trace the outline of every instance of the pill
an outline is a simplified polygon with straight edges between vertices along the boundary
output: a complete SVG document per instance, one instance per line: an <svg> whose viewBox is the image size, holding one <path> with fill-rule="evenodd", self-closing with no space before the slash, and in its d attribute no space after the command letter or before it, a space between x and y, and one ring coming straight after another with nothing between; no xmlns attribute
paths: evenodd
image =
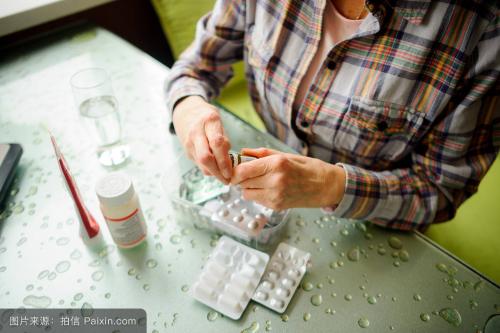
<svg viewBox="0 0 500 333"><path fill-rule="evenodd" d="M242 215L238 215L234 217L233 218L233 222L238 223L242 221L243 221L244 217Z"/></svg>
<svg viewBox="0 0 500 333"><path fill-rule="evenodd" d="M288 278L284 278L281 280L281 284L284 286L289 288L295 285L295 284L294 280Z"/></svg>
<svg viewBox="0 0 500 333"><path fill-rule="evenodd" d="M240 209L242 210L240 211L242 215L244 215L248 213L248 208L242 208L244 209Z"/></svg>
<svg viewBox="0 0 500 333"><path fill-rule="evenodd" d="M255 295L257 299L264 301L268 299L269 296L267 292L261 291L257 291Z"/></svg>
<svg viewBox="0 0 500 333"><path fill-rule="evenodd" d="M252 230L253 230L257 229L259 224L258 223L256 220L253 220L248 223L248 228Z"/></svg>
<svg viewBox="0 0 500 333"><path fill-rule="evenodd" d="M218 303L221 307L223 309L228 312L239 312L242 310L239 301L230 295L228 294L222 294L224 295L220 295L218 299Z"/></svg>
<svg viewBox="0 0 500 333"><path fill-rule="evenodd" d="M267 277L271 280L277 280L279 277L280 276L278 272L274 271L273 272L272 270L267 273Z"/></svg>
<svg viewBox="0 0 500 333"><path fill-rule="evenodd" d="M270 289L274 288L274 284L271 281L265 280L263 281L262 281L260 285L263 289L268 290L272 290Z"/></svg>
<svg viewBox="0 0 500 333"><path fill-rule="evenodd" d="M294 278L296 278L300 277L301 273L298 269L293 268L288 271L288 275Z"/></svg>
<svg viewBox="0 0 500 333"><path fill-rule="evenodd" d="M283 288L279 287L276 290L276 294L279 296L284 298L289 296L290 294L290 290L288 289Z"/></svg>
<svg viewBox="0 0 500 333"><path fill-rule="evenodd" d="M223 209L219 211L218 214L221 217L225 217L229 215L229 211L227 209Z"/></svg>
<svg viewBox="0 0 500 333"><path fill-rule="evenodd" d="M273 298L273 299L270 300L270 302L271 306L272 306L279 309L283 308L284 304L284 301Z"/></svg>

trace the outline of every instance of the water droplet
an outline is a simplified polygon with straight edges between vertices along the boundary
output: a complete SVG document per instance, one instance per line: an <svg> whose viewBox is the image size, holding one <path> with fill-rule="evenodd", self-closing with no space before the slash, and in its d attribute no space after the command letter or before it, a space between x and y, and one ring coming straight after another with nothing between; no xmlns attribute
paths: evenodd
<svg viewBox="0 0 500 333"><path fill-rule="evenodd" d="M260 326L258 322L252 322L252 324L248 327L241 331L241 333L255 333L259 330Z"/></svg>
<svg viewBox="0 0 500 333"><path fill-rule="evenodd" d="M359 261L360 255L359 247L358 249L357 247L352 249L348 252L347 256L350 261L354 261L355 262Z"/></svg>
<svg viewBox="0 0 500 333"><path fill-rule="evenodd" d="M422 313L421 315L420 313L420 319L425 322L428 322L430 319L430 315L426 313Z"/></svg>
<svg viewBox="0 0 500 333"><path fill-rule="evenodd" d="M408 252L405 250L401 250L399 254L399 259L400 257L401 261L405 262L409 261L410 256Z"/></svg>
<svg viewBox="0 0 500 333"><path fill-rule="evenodd" d="M84 302L80 310L82 317L91 317L94 312L94 310L91 304L86 302Z"/></svg>
<svg viewBox="0 0 500 333"><path fill-rule="evenodd" d="M181 291L184 292L190 291L189 290L189 286L188 285L184 285L181 287Z"/></svg>
<svg viewBox="0 0 500 333"><path fill-rule="evenodd" d="M453 295L447 295L447 299L451 301L455 298L454 297Z"/></svg>
<svg viewBox="0 0 500 333"><path fill-rule="evenodd" d="M148 259L146 262L146 266L149 268L155 268L157 265L157 261L154 259Z"/></svg>
<svg viewBox="0 0 500 333"><path fill-rule="evenodd" d="M393 264L395 267L399 267L400 266L400 262L396 260L396 261L393 262Z"/></svg>
<svg viewBox="0 0 500 333"><path fill-rule="evenodd" d="M485 283L481 280L477 281L474 285L473 288L476 292L481 290L483 288L484 284Z"/></svg>
<svg viewBox="0 0 500 333"><path fill-rule="evenodd" d="M215 321L218 317L219 316L218 312L214 311L209 311L207 314L207 320L210 321Z"/></svg>
<svg viewBox="0 0 500 333"><path fill-rule="evenodd" d="M392 325L390 325L389 328L391 331L395 329L396 328Z"/></svg>
<svg viewBox="0 0 500 333"><path fill-rule="evenodd" d="M323 301L322 295L320 294L316 294L312 296L310 300L312 305L317 306L321 305Z"/></svg>
<svg viewBox="0 0 500 333"><path fill-rule="evenodd" d="M21 202L19 203L13 208L13 212L16 214L21 214L25 209L24 205Z"/></svg>
<svg viewBox="0 0 500 333"><path fill-rule="evenodd" d="M56 278L57 274L55 272L51 272L48 276L48 280L54 280Z"/></svg>
<svg viewBox="0 0 500 333"><path fill-rule="evenodd" d="M348 294L347 293L344 297L345 300L347 301L351 301L352 299L352 295Z"/></svg>
<svg viewBox="0 0 500 333"><path fill-rule="evenodd" d="M340 234L344 236L348 236L349 234L349 230L345 228L344 228L340 230Z"/></svg>
<svg viewBox="0 0 500 333"><path fill-rule="evenodd" d="M33 290L34 288L33 284L29 284L26 286L26 290L29 291Z"/></svg>
<svg viewBox="0 0 500 333"><path fill-rule="evenodd" d="M304 321L309 321L311 318L311 314L309 313L304 313L303 318Z"/></svg>
<svg viewBox="0 0 500 333"><path fill-rule="evenodd" d="M163 247L161 243L156 243L155 246L156 250L162 250Z"/></svg>
<svg viewBox="0 0 500 333"><path fill-rule="evenodd" d="M27 306L30 306L34 308L45 308L49 307L52 301L50 297L45 296L41 296L29 295L23 299L23 304Z"/></svg>
<svg viewBox="0 0 500 333"><path fill-rule="evenodd" d="M389 246L395 249L402 249L403 245L401 241L398 237L392 236L390 238L389 236L388 242Z"/></svg>
<svg viewBox="0 0 500 333"><path fill-rule="evenodd" d="M311 282L307 281L304 281L302 284L302 289L305 291L311 291L314 287L314 286Z"/></svg>
<svg viewBox="0 0 500 333"><path fill-rule="evenodd" d="M281 316L281 320L284 322L288 322L289 318L290 317L286 314L282 314Z"/></svg>
<svg viewBox="0 0 500 333"><path fill-rule="evenodd" d="M328 279L329 284L334 284L335 283L335 279L330 277Z"/></svg>
<svg viewBox="0 0 500 333"><path fill-rule="evenodd" d="M312 241L313 243L318 244L320 242L319 238L313 238Z"/></svg>
<svg viewBox="0 0 500 333"><path fill-rule="evenodd" d="M110 299L111 295L111 293L107 292L109 293L107 293L104 295L106 299Z"/></svg>
<svg viewBox="0 0 500 333"><path fill-rule="evenodd" d="M413 297L414 300L417 301L421 301L421 296L418 294L414 294Z"/></svg>
<svg viewBox="0 0 500 333"><path fill-rule="evenodd" d="M83 294L82 293L78 293L76 294L75 294L73 298L75 302L76 301L80 301L83 297Z"/></svg>
<svg viewBox="0 0 500 333"><path fill-rule="evenodd" d="M150 285L148 284L144 284L143 286L143 290L148 291L150 290Z"/></svg>
<svg viewBox="0 0 500 333"><path fill-rule="evenodd" d="M7 268L6 266L1 266L0 269L0 273L5 272Z"/></svg>
<svg viewBox="0 0 500 333"><path fill-rule="evenodd" d="M439 311L439 314L441 318L442 318L450 324L456 327L460 326L461 322L462 324L462 319L460 314L457 309L448 308L444 308Z"/></svg>
<svg viewBox="0 0 500 333"><path fill-rule="evenodd" d="M17 243L17 246L21 246L23 244L27 241L27 237L22 237L22 239L21 237Z"/></svg>
<svg viewBox="0 0 500 333"><path fill-rule="evenodd" d="M81 257L81 252L77 249L76 249L70 254L70 258L76 260L80 259Z"/></svg>
<svg viewBox="0 0 500 333"><path fill-rule="evenodd" d="M385 248L381 247L379 249L378 247L377 253L380 255L385 255L387 251L386 250Z"/></svg>
<svg viewBox="0 0 500 333"><path fill-rule="evenodd" d="M393 302L396 302L397 301L397 297L393 296L392 299Z"/></svg>
<svg viewBox="0 0 500 333"><path fill-rule="evenodd" d="M471 309L474 310L477 306L478 308L478 302L474 300L470 300L469 303Z"/></svg>
<svg viewBox="0 0 500 333"><path fill-rule="evenodd" d="M67 245L69 242L70 241L69 238L65 237L61 237L57 239L56 242L57 245L62 246Z"/></svg>
<svg viewBox="0 0 500 333"><path fill-rule="evenodd" d="M128 275L131 276L135 275L136 273L136 269L134 268L130 268L128 271Z"/></svg>
<svg viewBox="0 0 500 333"><path fill-rule="evenodd" d="M91 276L93 280L97 282L101 280L102 279L104 275L103 271L96 271L94 272L93 272Z"/></svg>
<svg viewBox="0 0 500 333"><path fill-rule="evenodd" d="M331 241L330 244L332 247L336 247L337 245L338 244L334 241Z"/></svg>
<svg viewBox="0 0 500 333"><path fill-rule="evenodd" d="M322 289L323 287L323 283L319 283L315 286L319 289Z"/></svg>
<svg viewBox="0 0 500 333"><path fill-rule="evenodd" d="M172 235L170 238L170 242L175 245L180 243L181 241L181 236L177 235Z"/></svg>
<svg viewBox="0 0 500 333"><path fill-rule="evenodd" d="M360 318L358 321L358 325L362 328L367 328L369 325L370 324L368 319L366 318Z"/></svg>
<svg viewBox="0 0 500 333"><path fill-rule="evenodd" d="M377 299L375 297L371 296L369 296L368 298L367 296L367 301L368 303L373 305L373 304L377 303Z"/></svg>
<svg viewBox="0 0 500 333"><path fill-rule="evenodd" d="M71 263L68 261L61 261L56 265L55 270L59 273L63 273L69 270Z"/></svg>

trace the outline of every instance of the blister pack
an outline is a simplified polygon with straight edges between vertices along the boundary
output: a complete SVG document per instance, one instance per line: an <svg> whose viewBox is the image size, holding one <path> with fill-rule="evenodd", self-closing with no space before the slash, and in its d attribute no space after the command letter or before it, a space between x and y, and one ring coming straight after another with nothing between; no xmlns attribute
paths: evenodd
<svg viewBox="0 0 500 333"><path fill-rule="evenodd" d="M258 236L266 224L271 222L271 218L273 211L252 201L247 201L242 198L240 189L236 187L231 187L230 191L221 195L215 200L207 201L200 213L210 218L216 228L225 232L236 236L243 239L250 239Z"/></svg>
<svg viewBox="0 0 500 333"><path fill-rule="evenodd" d="M226 236L222 236L206 263L198 279L194 284L191 290L194 298L233 319L239 319L251 299L269 261L269 256L265 253L253 249L233 240Z"/></svg>
<svg viewBox="0 0 500 333"><path fill-rule="evenodd" d="M307 265L311 257L310 253L300 250L285 243L280 243L270 260L268 265L252 299L257 302L279 313L283 313L286 309L288 305L303 277L307 269Z"/></svg>
<svg viewBox="0 0 500 333"><path fill-rule="evenodd" d="M192 168L182 176L182 182L179 189L179 197L187 200L195 204L199 204L216 197L229 191L229 187L223 184L213 177L205 177L199 168Z"/></svg>

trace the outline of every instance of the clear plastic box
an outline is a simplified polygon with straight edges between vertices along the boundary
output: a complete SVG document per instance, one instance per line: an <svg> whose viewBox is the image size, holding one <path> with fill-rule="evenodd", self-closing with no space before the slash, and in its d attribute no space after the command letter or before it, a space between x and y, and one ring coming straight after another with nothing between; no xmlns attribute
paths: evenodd
<svg viewBox="0 0 500 333"><path fill-rule="evenodd" d="M204 205L199 205L180 197L179 190L183 181L182 177L186 172L195 167L195 164L182 153L178 160L170 166L163 178L162 185L167 195L176 219L180 223L194 226L197 229L203 229L215 231L231 236L246 244L255 248L261 248L269 246L273 244L280 239L281 233L288 220L289 210L278 212L273 212L268 222L256 237L240 232L235 227L235 230L222 229L212 222L211 218L201 213Z"/></svg>

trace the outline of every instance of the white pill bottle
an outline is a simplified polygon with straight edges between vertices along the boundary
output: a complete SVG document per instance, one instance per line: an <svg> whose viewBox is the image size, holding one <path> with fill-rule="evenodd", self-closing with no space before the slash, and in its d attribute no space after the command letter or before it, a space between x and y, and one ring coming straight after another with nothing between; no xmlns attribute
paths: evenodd
<svg viewBox="0 0 500 333"><path fill-rule="evenodd" d="M140 245L146 238L147 228L138 197L134 189L131 179L124 172L113 172L104 176L97 182L96 191L99 200L102 213L105 219L111 235L115 243L122 248L130 248Z"/></svg>

